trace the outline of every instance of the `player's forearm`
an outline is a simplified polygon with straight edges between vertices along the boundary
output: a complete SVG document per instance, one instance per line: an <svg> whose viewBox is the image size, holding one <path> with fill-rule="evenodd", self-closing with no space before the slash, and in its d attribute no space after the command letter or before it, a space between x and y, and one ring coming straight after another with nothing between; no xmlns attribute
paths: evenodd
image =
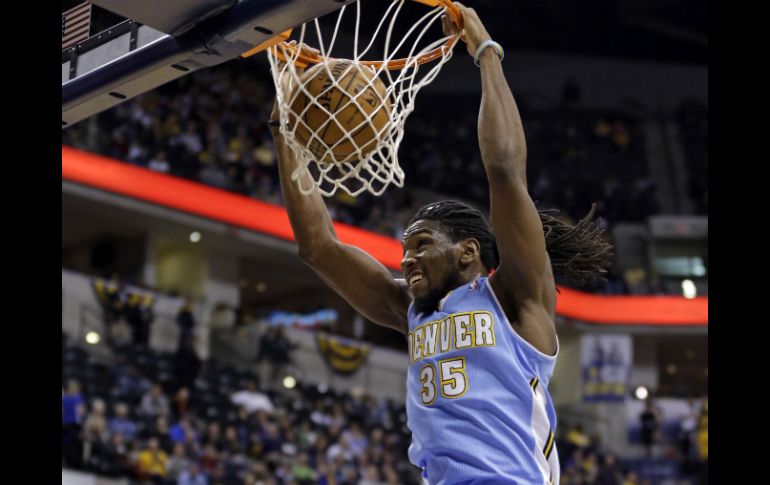
<svg viewBox="0 0 770 485"><path fill-rule="evenodd" d="M483 162L488 175L498 172L512 173L526 183L526 145L522 123L515 101L504 75L500 61L494 49L488 47L480 57L480 64L482 83L482 97L478 125L479 143Z"/></svg>
<svg viewBox="0 0 770 485"><path fill-rule="evenodd" d="M320 194L316 192L306 195L302 195L296 182L291 179L291 175L297 166L298 162L276 127L272 130L278 162L281 188L285 204L301 256L308 256L329 242L336 239L336 234L330 217ZM310 184L311 180L305 180L304 184Z"/></svg>

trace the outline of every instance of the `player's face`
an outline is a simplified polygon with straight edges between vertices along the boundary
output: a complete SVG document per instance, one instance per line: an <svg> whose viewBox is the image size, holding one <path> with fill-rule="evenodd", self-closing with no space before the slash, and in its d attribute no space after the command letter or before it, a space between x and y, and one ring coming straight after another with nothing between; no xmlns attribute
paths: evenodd
<svg viewBox="0 0 770 485"><path fill-rule="evenodd" d="M418 220L407 229L402 242L404 253L401 265L410 293L414 300L416 308L419 312L433 311L442 297L452 289L451 285L456 281L459 274L459 255L461 251L459 244L453 242L447 233L438 222L430 220Z"/></svg>

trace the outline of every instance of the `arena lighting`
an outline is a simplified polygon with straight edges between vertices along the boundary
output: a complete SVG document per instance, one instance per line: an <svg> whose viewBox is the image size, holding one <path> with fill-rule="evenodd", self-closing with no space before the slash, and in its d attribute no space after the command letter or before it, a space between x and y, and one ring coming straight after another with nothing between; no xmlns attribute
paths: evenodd
<svg viewBox="0 0 770 485"><path fill-rule="evenodd" d="M669 364L666 368L667 373L671 374L672 375L676 373L678 369L676 365L674 364Z"/></svg>
<svg viewBox="0 0 770 485"><path fill-rule="evenodd" d="M695 285L692 280L687 279L682 281L682 286L683 296L688 299L692 299L696 297L697 293Z"/></svg>
<svg viewBox="0 0 770 485"><path fill-rule="evenodd" d="M256 288L257 292L262 293L264 293L266 290L267 292L267 284L263 282L259 282L256 286Z"/></svg>
<svg viewBox="0 0 770 485"><path fill-rule="evenodd" d="M89 344L94 345L100 342L100 334L94 331L91 331L87 333L85 337L85 341Z"/></svg>
<svg viewBox="0 0 770 485"><path fill-rule="evenodd" d="M634 394L636 398L640 400L644 400L649 396L649 392L645 386L639 386L634 390Z"/></svg>
<svg viewBox="0 0 770 485"><path fill-rule="evenodd" d="M282 382L284 387L288 389L293 389L296 385L296 379L292 376L285 376Z"/></svg>
<svg viewBox="0 0 770 485"><path fill-rule="evenodd" d="M196 243L200 241L201 237L201 235L199 232L195 231L190 234L189 238L192 243Z"/></svg>

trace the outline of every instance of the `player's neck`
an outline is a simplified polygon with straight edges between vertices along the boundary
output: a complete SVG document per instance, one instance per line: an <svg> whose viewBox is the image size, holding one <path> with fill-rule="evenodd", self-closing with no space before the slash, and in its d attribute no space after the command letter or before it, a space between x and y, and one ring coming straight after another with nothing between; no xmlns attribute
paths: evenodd
<svg viewBox="0 0 770 485"><path fill-rule="evenodd" d="M467 284L486 274L482 265L472 265L459 272L458 276L453 285L452 289L456 288L465 284Z"/></svg>

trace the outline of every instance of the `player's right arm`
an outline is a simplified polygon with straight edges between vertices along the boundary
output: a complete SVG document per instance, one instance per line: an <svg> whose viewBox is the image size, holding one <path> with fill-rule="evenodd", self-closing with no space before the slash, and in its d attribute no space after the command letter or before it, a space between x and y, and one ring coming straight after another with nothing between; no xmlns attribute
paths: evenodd
<svg viewBox="0 0 770 485"><path fill-rule="evenodd" d="M339 241L324 202L318 191L305 195L301 193L296 182L290 178L298 163L292 151L285 141L278 127L271 126L278 161L281 188L290 220L299 249L299 257L314 270L318 276L360 313L373 322L396 330L405 335L407 330L407 311L410 300L406 284L401 280L396 280L384 266L363 250ZM278 120L278 109L275 105L270 120ZM304 174L303 186L313 182Z"/></svg>

